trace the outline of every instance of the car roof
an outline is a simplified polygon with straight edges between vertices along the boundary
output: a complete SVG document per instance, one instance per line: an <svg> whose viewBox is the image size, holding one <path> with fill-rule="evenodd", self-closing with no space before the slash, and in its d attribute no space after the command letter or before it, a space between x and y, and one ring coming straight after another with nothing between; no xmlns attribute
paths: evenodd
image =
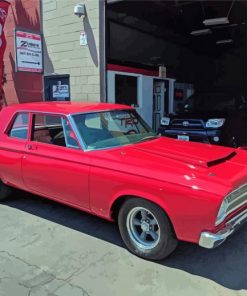
<svg viewBox="0 0 247 296"><path fill-rule="evenodd" d="M106 111L120 109L132 109L130 106L118 104L114 104L94 102L35 102L31 103L15 104L7 106L6 108L14 109L16 111L24 111L43 112L52 113L67 114L65 115L71 114L89 112Z"/></svg>

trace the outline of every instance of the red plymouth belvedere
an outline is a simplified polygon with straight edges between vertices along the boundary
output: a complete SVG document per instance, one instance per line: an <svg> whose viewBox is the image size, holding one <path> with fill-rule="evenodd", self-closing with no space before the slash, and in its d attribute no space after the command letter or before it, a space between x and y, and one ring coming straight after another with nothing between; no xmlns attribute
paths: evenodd
<svg viewBox="0 0 247 296"><path fill-rule="evenodd" d="M15 104L5 108L0 113L0 199L2 200L10 195L12 188L19 188L91 213L112 221L118 221L120 233L128 249L138 256L149 259L158 260L165 258L176 248L178 240L192 242L206 248L215 248L247 221L247 152L243 150L182 141L161 137L153 132L132 107L99 103L45 103Z"/></svg>

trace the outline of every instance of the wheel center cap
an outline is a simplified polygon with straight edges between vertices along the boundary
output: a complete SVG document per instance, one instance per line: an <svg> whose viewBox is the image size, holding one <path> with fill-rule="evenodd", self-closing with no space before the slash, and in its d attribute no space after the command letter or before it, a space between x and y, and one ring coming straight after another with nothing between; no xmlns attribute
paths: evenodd
<svg viewBox="0 0 247 296"><path fill-rule="evenodd" d="M147 222L143 222L142 221L141 226L142 231L147 232L149 229L149 224Z"/></svg>

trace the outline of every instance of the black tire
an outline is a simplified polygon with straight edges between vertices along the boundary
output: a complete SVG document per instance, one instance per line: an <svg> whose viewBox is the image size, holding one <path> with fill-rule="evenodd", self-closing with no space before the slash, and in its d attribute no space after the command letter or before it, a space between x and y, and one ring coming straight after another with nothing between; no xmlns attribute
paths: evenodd
<svg viewBox="0 0 247 296"><path fill-rule="evenodd" d="M0 201L2 201L6 199L11 194L12 190L11 188L6 185L0 180Z"/></svg>
<svg viewBox="0 0 247 296"><path fill-rule="evenodd" d="M138 256L150 260L162 260L171 254L177 246L178 242L169 218L163 210L155 204L144 199L138 198L131 198L123 204L119 212L118 219L118 223L121 236L128 250ZM146 231L146 227L152 227L149 225L155 225L156 229ZM144 221L143 216L143 209L146 210L147 220ZM142 240L143 231L145 239ZM139 241L145 241L143 244ZM158 234L156 239L155 233ZM142 221L140 225L138 223ZM150 235L151 231L153 235Z"/></svg>

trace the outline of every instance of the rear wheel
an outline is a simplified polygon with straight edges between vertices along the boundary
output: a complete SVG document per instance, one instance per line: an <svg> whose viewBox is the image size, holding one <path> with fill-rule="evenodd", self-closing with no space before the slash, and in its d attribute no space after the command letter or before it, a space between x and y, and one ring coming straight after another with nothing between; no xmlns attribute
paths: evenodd
<svg viewBox="0 0 247 296"><path fill-rule="evenodd" d="M159 260L163 259L172 253L175 249L177 245L177 240L170 222L165 212L158 206L146 200L138 198L134 198L126 201L121 208L118 217L118 221L120 233L124 242L129 250L136 255L146 259L155 260Z"/></svg>
<svg viewBox="0 0 247 296"><path fill-rule="evenodd" d="M11 194L12 190L11 188L6 185L0 180L0 201L1 201L5 199Z"/></svg>

